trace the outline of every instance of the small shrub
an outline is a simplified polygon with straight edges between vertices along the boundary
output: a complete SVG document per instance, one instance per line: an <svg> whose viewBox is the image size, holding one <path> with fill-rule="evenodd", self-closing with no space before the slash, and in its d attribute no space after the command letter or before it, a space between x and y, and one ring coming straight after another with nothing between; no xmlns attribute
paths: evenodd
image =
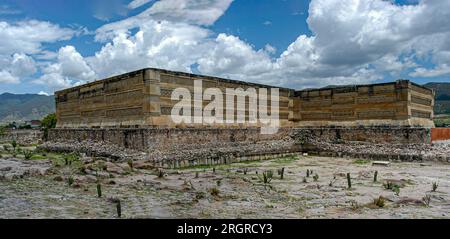
<svg viewBox="0 0 450 239"><path fill-rule="evenodd" d="M216 183L218 187L220 187L222 183L222 181L221 180L217 180Z"/></svg>
<svg viewBox="0 0 450 239"><path fill-rule="evenodd" d="M284 176L285 168L283 167L282 169L278 170L278 175L279 175L281 180L285 179L284 178Z"/></svg>
<svg viewBox="0 0 450 239"><path fill-rule="evenodd" d="M383 208L385 205L385 201L384 197L380 196L379 198L375 199L374 200L373 204L378 207L381 208Z"/></svg>
<svg viewBox="0 0 450 239"><path fill-rule="evenodd" d="M429 207L430 205L431 200L431 196L430 195L426 195L422 198L422 202L426 205L425 206Z"/></svg>
<svg viewBox="0 0 450 239"><path fill-rule="evenodd" d="M388 190L392 190L394 186L394 184L392 182L388 181L384 183L383 182L383 187Z"/></svg>
<svg viewBox="0 0 450 239"><path fill-rule="evenodd" d="M307 178L305 177L303 177L303 183L308 183Z"/></svg>
<svg viewBox="0 0 450 239"><path fill-rule="evenodd" d="M78 169L80 174L84 175L88 174L87 173L86 169L87 170L86 166L82 166Z"/></svg>
<svg viewBox="0 0 450 239"><path fill-rule="evenodd" d="M372 181L377 182L378 172L379 171L375 171L374 176L374 180Z"/></svg>
<svg viewBox="0 0 450 239"><path fill-rule="evenodd" d="M216 188L213 188L209 189L210 194L213 196L219 196L220 192L220 190L219 189L215 187Z"/></svg>
<svg viewBox="0 0 450 239"><path fill-rule="evenodd" d="M310 170L308 168L306 172L306 177L309 178L310 176Z"/></svg>
<svg viewBox="0 0 450 239"><path fill-rule="evenodd" d="M71 153L69 154L64 154L63 157L64 161L66 166L68 166L72 165L72 163L79 160L79 156L75 153Z"/></svg>
<svg viewBox="0 0 450 239"><path fill-rule="evenodd" d="M161 169L159 169L157 174L158 178L164 178L165 174L165 172Z"/></svg>
<svg viewBox="0 0 450 239"><path fill-rule="evenodd" d="M74 179L71 175L67 180L69 186L70 186L74 183Z"/></svg>
<svg viewBox="0 0 450 239"><path fill-rule="evenodd" d="M400 187L397 185L396 184L392 190L395 194L397 196L401 195L400 194Z"/></svg>
<svg viewBox="0 0 450 239"><path fill-rule="evenodd" d="M436 191L438 187L438 183L437 182L433 182L432 185L432 192L436 192Z"/></svg>
<svg viewBox="0 0 450 239"><path fill-rule="evenodd" d="M388 181L384 183L383 186L385 189L393 191L398 197L400 193L400 186L389 181Z"/></svg>
<svg viewBox="0 0 450 239"><path fill-rule="evenodd" d="M100 183L97 183L97 193L99 198L103 197L102 196L102 192L101 185Z"/></svg>
<svg viewBox="0 0 450 239"><path fill-rule="evenodd" d="M319 176L320 175L316 174L313 176L313 179L316 183L319 179Z"/></svg>
<svg viewBox="0 0 450 239"><path fill-rule="evenodd" d="M13 148L15 150L18 144L17 144L16 140L13 140L11 143L11 145Z"/></svg>
<svg viewBox="0 0 450 239"><path fill-rule="evenodd" d="M204 197L206 196L204 192L196 192L195 197L195 198L199 200L200 199L206 198Z"/></svg>
<svg viewBox="0 0 450 239"><path fill-rule="evenodd" d="M351 181L351 177L350 173L347 173L347 179L348 189L351 189L352 186Z"/></svg>
<svg viewBox="0 0 450 239"><path fill-rule="evenodd" d="M25 150L23 151L24 157L26 160L30 160L33 156L33 154L34 156L33 151L29 150Z"/></svg>
<svg viewBox="0 0 450 239"><path fill-rule="evenodd" d="M130 158L127 162L127 163L131 170L133 170L133 160L131 159Z"/></svg>
<svg viewBox="0 0 450 239"><path fill-rule="evenodd" d="M248 168L245 168L243 169L244 175L247 175L248 172Z"/></svg>
<svg viewBox="0 0 450 239"><path fill-rule="evenodd" d="M261 181L265 184L269 184L272 181L273 177L273 171L269 170L263 172L262 177L260 177L258 176Z"/></svg>

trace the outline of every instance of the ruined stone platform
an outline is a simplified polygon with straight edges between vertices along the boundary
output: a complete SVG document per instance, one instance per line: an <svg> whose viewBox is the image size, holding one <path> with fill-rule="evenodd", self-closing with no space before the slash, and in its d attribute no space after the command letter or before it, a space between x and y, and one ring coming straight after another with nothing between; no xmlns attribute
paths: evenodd
<svg viewBox="0 0 450 239"><path fill-rule="evenodd" d="M430 129L424 128L402 127L323 127L321 128L281 128L277 134L271 135L261 135L259 128L231 129L158 129L151 128L131 129L126 128L96 129L54 129L49 132L49 140L42 147L53 151L66 152L75 151L92 155L112 158L114 160L148 160L161 167L182 167L203 164L211 165L250 160L261 160L291 154L307 152L313 154L326 156L364 158L374 160L388 160L411 161L436 160L445 161L446 157L441 155L439 149L427 154L423 151L431 151L430 134Z"/></svg>

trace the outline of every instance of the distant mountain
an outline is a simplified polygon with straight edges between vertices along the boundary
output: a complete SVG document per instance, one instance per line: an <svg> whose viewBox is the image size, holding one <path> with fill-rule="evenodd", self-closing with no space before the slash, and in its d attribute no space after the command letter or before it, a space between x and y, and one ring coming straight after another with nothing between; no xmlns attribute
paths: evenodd
<svg viewBox="0 0 450 239"><path fill-rule="evenodd" d="M39 120L46 116L47 114L55 112L55 105L54 96L49 96L34 94L18 94L4 93L0 95L0 123L19 122L30 120Z"/></svg>
<svg viewBox="0 0 450 239"><path fill-rule="evenodd" d="M450 83L428 83L423 86L435 90L436 94L435 113L436 115L443 114L450 114Z"/></svg>

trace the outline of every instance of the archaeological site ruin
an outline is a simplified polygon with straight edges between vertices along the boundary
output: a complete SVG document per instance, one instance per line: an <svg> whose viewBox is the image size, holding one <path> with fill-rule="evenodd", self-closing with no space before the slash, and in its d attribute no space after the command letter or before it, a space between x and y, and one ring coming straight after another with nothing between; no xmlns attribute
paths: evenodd
<svg viewBox="0 0 450 239"><path fill-rule="evenodd" d="M156 69L145 69L56 92L56 97L58 124L58 128L108 128L141 127L173 128L177 127L170 118L171 110L176 102L171 101L172 91L179 87L194 88L194 80L202 80L203 88L220 88L224 93L226 88L272 88L277 87L218 78ZM285 127L324 126L408 126L433 127L433 114L434 96L433 91L405 80L395 82L371 85L349 86L298 91L292 89L280 88L280 98L279 103L281 124ZM207 105L209 101L203 100L203 106ZM240 127L236 125L231 127Z"/></svg>
<svg viewBox="0 0 450 239"><path fill-rule="evenodd" d="M304 151L309 141L314 140L318 142L361 142L407 144L430 144L433 124L434 91L406 80L399 80L395 82L367 85L340 86L317 89L298 90L283 88L279 88L279 110L280 128L277 133L270 135L259 134L259 123L243 123L206 125L202 124L175 124L171 118L171 110L177 102L171 99L172 91L180 86L194 91L194 81L201 80L203 88L217 88L226 93L226 88L258 89L274 87L265 85L158 69L149 68L59 91L55 93L58 124L56 129L50 131L49 138L52 142L103 143L149 153L149 157L157 161L172 162L180 165L184 164L221 162L251 157L267 157ZM247 99L245 109L239 108L234 113L245 112L247 118L252 113ZM212 101L202 100L199 108L191 108L194 113ZM201 162L192 162L196 157L201 158ZM190 152L180 156L183 151Z"/></svg>

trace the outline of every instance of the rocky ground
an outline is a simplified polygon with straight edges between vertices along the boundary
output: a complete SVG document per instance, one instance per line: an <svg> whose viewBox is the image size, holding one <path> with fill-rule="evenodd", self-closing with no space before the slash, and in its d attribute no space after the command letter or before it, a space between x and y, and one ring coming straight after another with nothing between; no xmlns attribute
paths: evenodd
<svg viewBox="0 0 450 239"><path fill-rule="evenodd" d="M188 161L195 162L199 159L214 159L218 160L222 158L233 158L241 156L245 151L245 155L266 154L273 154L271 153L298 151L295 147L293 140L289 138L282 140L278 140L255 142L228 142L224 143L218 142L211 142L207 145L195 144L195 143L171 145L164 148L159 148L149 149L150 153L145 153L129 149L120 148L116 146L105 143L87 141L79 142L70 141L66 142L46 142L37 148L54 152L73 152L73 151L92 156L107 157L117 161L126 161L130 159L135 160L150 160L154 162L163 162L170 165L174 162L183 160Z"/></svg>
<svg viewBox="0 0 450 239"><path fill-rule="evenodd" d="M344 144L324 142L314 142L314 145L321 151L338 153L366 158L377 157L384 157L392 159L399 159L402 161L433 161L450 162L450 141L441 141L430 144L377 144L362 142L348 142Z"/></svg>
<svg viewBox="0 0 450 239"><path fill-rule="evenodd" d="M141 160L122 162L115 162L105 158L40 152L27 161L21 153L15 157L7 152L1 152L0 172L15 173L16 177L0 177L0 218L117 218L117 205L120 200L121 218L450 218L450 164L443 162L393 162L388 166L374 166L371 161L363 160L309 156L301 155L265 161L258 161L210 167L199 166L174 170L164 170L153 168L149 161ZM272 181L264 183L264 174L270 179L269 173L264 172L273 172ZM351 174L351 188L348 188L347 173ZM102 196L98 197L97 184L101 185ZM279 175L284 167L283 179ZM377 170L377 182L373 181Z"/></svg>

